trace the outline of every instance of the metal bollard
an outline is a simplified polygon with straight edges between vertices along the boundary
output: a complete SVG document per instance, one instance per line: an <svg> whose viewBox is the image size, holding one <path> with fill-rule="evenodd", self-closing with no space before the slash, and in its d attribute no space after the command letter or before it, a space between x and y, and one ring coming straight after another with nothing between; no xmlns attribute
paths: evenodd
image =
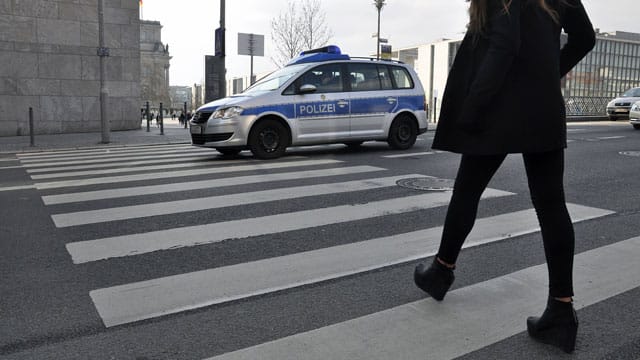
<svg viewBox="0 0 640 360"><path fill-rule="evenodd" d="M160 134L163 135L164 135L163 118L163 103L161 102L160 101L159 112L160 130Z"/></svg>
<svg viewBox="0 0 640 360"><path fill-rule="evenodd" d="M187 102L184 102L183 108L184 126L185 130L188 126L187 124L190 119L187 118Z"/></svg>
<svg viewBox="0 0 640 360"><path fill-rule="evenodd" d="M149 103L147 100L146 105L146 114L147 126L146 131L149 132L150 132L150 125L151 117L149 105Z"/></svg>
<svg viewBox="0 0 640 360"><path fill-rule="evenodd" d="M33 147L35 146L34 124L33 117L33 108L31 107L29 107L29 124L30 142L30 146Z"/></svg>

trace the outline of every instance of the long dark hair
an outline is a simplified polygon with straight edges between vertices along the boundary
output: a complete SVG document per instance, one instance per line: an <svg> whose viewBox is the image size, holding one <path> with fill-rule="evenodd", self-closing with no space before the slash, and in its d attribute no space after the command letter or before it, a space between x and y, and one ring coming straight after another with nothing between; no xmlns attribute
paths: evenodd
<svg viewBox="0 0 640 360"><path fill-rule="evenodd" d="M468 27L472 33L481 33L485 30L488 14L488 4L490 0L466 0L471 2L469 10L470 20ZM551 16L556 23L559 22L559 16L556 10L549 5L547 0L531 0L537 2L540 7ZM504 11L507 12L512 1L513 0L501 0ZM566 3L566 0L560 0L560 3Z"/></svg>

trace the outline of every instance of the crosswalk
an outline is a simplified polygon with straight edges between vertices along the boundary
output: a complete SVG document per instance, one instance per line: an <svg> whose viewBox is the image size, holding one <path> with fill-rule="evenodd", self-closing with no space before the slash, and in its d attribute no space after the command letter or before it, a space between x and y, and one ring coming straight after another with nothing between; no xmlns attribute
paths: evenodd
<svg viewBox="0 0 640 360"><path fill-rule="evenodd" d="M390 224L405 216L447 209L450 191L419 191L397 187L398 181L408 178L432 178L422 171L400 174L377 164L353 164L339 157L290 156L271 162L257 161L249 157L225 158L212 151L181 145L168 145L18 154L20 165L29 174L58 232L90 227L97 230L75 236L64 244L71 263L77 267L126 259L143 258L154 253L180 251L197 253L208 245L219 243L241 247L246 239L279 237L295 248L308 232L322 232L325 228L371 222L389 222L394 233L375 237L350 234L352 241L198 270L96 287L88 295L105 328L109 328L167 316L241 300L248 301L259 296L365 273L434 256L439 242L442 226L404 230ZM428 348L434 359L453 359L523 331L522 313L538 313L546 292L546 266L542 264L453 291L442 304L425 299L216 356L210 359L422 359ZM640 267L631 265L640 254L640 236L580 254L576 258L576 286L581 294L580 308L640 286ZM534 209L525 208L478 219L464 248L498 243L539 231ZM575 223L611 216L613 211L576 204L567 204ZM201 216L193 223L137 229L136 222L163 221L163 216L184 217L199 213L229 216ZM490 187L483 195L483 200L498 204L518 194ZM438 156L439 151L381 155L385 159L422 156ZM96 236L105 224L119 230ZM456 342L451 339L451 331L465 332ZM602 263L616 265L602 269ZM297 206L281 206L294 201Z"/></svg>

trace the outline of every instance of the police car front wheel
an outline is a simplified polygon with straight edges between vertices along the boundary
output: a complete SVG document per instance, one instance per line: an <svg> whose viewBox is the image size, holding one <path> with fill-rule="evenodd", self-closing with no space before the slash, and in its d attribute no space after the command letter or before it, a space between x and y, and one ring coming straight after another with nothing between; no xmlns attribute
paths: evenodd
<svg viewBox="0 0 640 360"><path fill-rule="evenodd" d="M403 150L411 148L415 144L418 133L417 124L411 116L404 114L397 117L392 124L389 131L388 143L393 148Z"/></svg>
<svg viewBox="0 0 640 360"><path fill-rule="evenodd" d="M266 119L255 125L250 134L249 139L249 147L254 156L261 159L271 159L279 157L283 155L289 142L289 135L285 126L277 120L271 119Z"/></svg>

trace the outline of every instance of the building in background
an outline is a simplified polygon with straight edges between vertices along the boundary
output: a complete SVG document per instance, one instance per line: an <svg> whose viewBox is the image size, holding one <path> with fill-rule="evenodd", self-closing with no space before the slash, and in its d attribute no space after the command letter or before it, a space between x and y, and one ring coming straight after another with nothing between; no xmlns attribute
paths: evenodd
<svg viewBox="0 0 640 360"><path fill-rule="evenodd" d="M640 33L619 32L602 33L596 28L596 46L562 81L562 90L567 106L567 116L606 116L606 103L628 89L640 86ZM434 43L399 49L393 52L392 58L412 65L418 74L424 87L430 108L430 119L434 122L438 118L441 100L448 74L461 43L461 39L443 39ZM566 35L562 34L562 43L566 42Z"/></svg>
<svg viewBox="0 0 640 360"><path fill-rule="evenodd" d="M140 35L139 39L140 43L140 77L141 99L140 108L144 108L148 101L151 113L158 114L160 103L163 103L164 116L170 114L171 100L169 89L169 72L170 64L169 45L164 45L161 40L161 32L162 26L159 21L140 20Z"/></svg>
<svg viewBox="0 0 640 360"><path fill-rule="evenodd" d="M197 84L195 82L191 88L192 90L192 102L191 100L192 107L190 110L188 107L188 112L192 112L204 104L204 85L202 84Z"/></svg>
<svg viewBox="0 0 640 360"><path fill-rule="evenodd" d="M169 90L171 99L171 106L169 110L170 113L181 114L184 110L185 102L186 104L187 112L190 112L192 108L192 87L188 86L170 86Z"/></svg>
<svg viewBox="0 0 640 360"><path fill-rule="evenodd" d="M26 135L29 131L28 109L33 107L34 129L35 134L46 134L101 131L100 108L100 74L99 59L97 55L99 26L97 1L77 3L66 0L49 0L45 1L0 1L0 136ZM112 131L139 128L140 78L140 43L139 2L135 0L105 1L104 22L105 45L109 48L109 56L105 57L106 67L106 86L109 95L106 110Z"/></svg>
<svg viewBox="0 0 640 360"><path fill-rule="evenodd" d="M567 106L567 114L586 115L603 115L608 102L630 88L640 87L640 34L619 31L606 33L602 33L596 28L596 44L594 48L563 80L562 86Z"/></svg>

